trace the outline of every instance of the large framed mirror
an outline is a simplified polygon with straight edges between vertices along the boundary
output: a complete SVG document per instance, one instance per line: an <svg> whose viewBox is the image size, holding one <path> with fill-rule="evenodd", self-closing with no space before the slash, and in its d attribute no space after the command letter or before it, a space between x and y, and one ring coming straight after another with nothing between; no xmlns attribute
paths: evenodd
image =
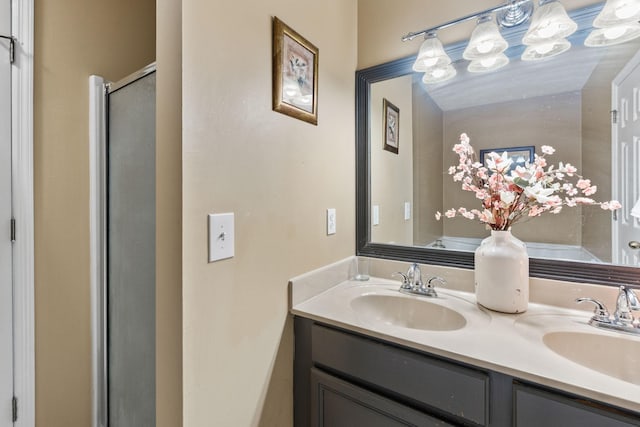
<svg viewBox="0 0 640 427"><path fill-rule="evenodd" d="M511 60L509 65L493 73L468 73L462 55L466 42L444 46L458 71L454 79L438 84L423 84L421 75L412 71L415 55L364 69L356 72L356 231L358 255L473 269L473 252L481 240L490 233L483 225L463 219L436 220L435 213L459 206L475 207L473 194L465 194L447 172L449 166L457 164L457 156L451 150L461 132L469 134L476 149L499 150L504 148L553 146L557 149L550 162L571 162L598 187L598 199L618 198L624 207L615 213L592 206L565 210L561 214L538 217L514 226L513 233L528 244L530 256L530 276L542 278L613 285L624 283L640 285L640 249L633 249L631 242L640 241L640 220L628 215L632 206L640 197L640 125L631 123L640 116L640 39L612 46L592 48L583 45L602 3L569 12L579 29L568 39L573 46L567 53L542 61L523 61L519 59L525 47L521 43L526 28L510 28L502 32L510 46L505 53ZM396 152L384 149L388 143L383 124L387 104L392 104L398 112ZM624 96L618 93L622 81L633 83ZM621 128L632 133L621 138Z"/></svg>

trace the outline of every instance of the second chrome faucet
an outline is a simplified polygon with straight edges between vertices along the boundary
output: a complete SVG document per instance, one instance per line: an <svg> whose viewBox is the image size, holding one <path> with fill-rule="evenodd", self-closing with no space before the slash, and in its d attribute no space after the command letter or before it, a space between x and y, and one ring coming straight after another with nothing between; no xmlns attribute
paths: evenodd
<svg viewBox="0 0 640 427"><path fill-rule="evenodd" d="M575 302L592 302L595 306L594 314L589 321L589 324L596 327L632 333L636 334L640 334L640 323L634 319L632 311L640 311L640 302L637 296L633 290L625 286L620 286L618 296L616 300L616 309L612 317L605 305L599 301L592 298L578 298Z"/></svg>
<svg viewBox="0 0 640 427"><path fill-rule="evenodd" d="M438 296L433 283L438 282L442 285L446 284L446 280L437 276L430 277L425 284L422 279L421 271L419 265L414 262L408 269L407 273L398 272L393 274L402 277L402 282L399 291L405 293L431 297L436 297Z"/></svg>

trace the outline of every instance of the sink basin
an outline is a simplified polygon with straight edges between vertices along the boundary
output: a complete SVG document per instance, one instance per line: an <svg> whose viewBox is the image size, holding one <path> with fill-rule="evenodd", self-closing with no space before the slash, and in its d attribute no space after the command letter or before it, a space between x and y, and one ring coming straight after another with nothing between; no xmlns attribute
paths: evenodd
<svg viewBox="0 0 640 427"><path fill-rule="evenodd" d="M466 324L465 318L454 310L427 300L409 297L375 294L368 294L357 297L351 301L351 307L363 321L375 324L383 324L412 329L435 331L449 331L463 328Z"/></svg>
<svg viewBox="0 0 640 427"><path fill-rule="evenodd" d="M609 335L605 335L582 332L559 331L546 333L542 339L545 345L560 356L591 369L636 385L640 385L640 340L632 337L626 338Z"/></svg>

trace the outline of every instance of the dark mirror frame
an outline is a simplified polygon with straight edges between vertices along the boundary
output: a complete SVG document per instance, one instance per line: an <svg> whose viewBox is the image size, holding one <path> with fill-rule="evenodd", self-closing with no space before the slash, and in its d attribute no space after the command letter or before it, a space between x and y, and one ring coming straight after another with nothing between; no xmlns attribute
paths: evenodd
<svg viewBox="0 0 640 427"><path fill-rule="evenodd" d="M416 56L411 56L361 70L356 72L356 201L356 255L468 269L474 269L474 253L468 252L375 243L371 243L370 180L370 163L369 105L371 84L413 73L412 66ZM630 284L640 285L640 268L610 264L602 264L530 258L530 277L608 285ZM587 29L603 5L597 5L578 10L569 15L578 22L582 37L586 37ZM526 28L504 31L503 35L512 47L506 53L511 56L518 55L524 48L519 43ZM453 62L461 58L466 42L445 47Z"/></svg>

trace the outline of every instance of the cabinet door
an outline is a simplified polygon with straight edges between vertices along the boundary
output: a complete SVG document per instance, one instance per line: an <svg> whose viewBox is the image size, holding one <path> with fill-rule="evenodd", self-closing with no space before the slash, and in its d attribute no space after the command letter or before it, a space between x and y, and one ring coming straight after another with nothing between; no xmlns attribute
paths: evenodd
<svg viewBox="0 0 640 427"><path fill-rule="evenodd" d="M351 427L356 426L379 427L423 426L425 427L449 426L453 425L432 417L344 381L313 368L311 372L312 422L312 427Z"/></svg>
<svg viewBox="0 0 640 427"><path fill-rule="evenodd" d="M520 384L514 384L514 418L516 427L530 427L551 426L574 427L596 426L601 427L630 427L640 425L640 419L631 415L593 404L585 404L583 400L575 399L562 395Z"/></svg>

